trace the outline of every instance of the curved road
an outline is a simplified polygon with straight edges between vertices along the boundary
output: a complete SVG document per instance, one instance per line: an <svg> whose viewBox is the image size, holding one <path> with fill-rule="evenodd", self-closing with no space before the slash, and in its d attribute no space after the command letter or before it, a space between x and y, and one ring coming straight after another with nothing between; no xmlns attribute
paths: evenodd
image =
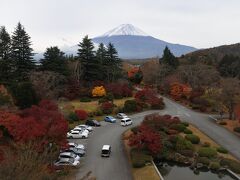
<svg viewBox="0 0 240 180"><path fill-rule="evenodd" d="M75 140L76 143L81 143L86 145L87 151L86 155L81 161L81 166L76 176L76 179L79 179L84 176L87 172L92 171L92 175L96 177L99 180L128 180L132 179L131 173L131 169L124 151L121 138L122 134L128 127L121 127L118 119L117 123L113 124L102 122L102 127L93 129L94 131L87 140ZM193 124L202 131L214 140L220 145L227 149L233 155L240 160L240 139L235 135L231 133L222 127L216 124L205 114L195 112L171 100L164 98L164 101L167 107L163 110L157 111L148 111L140 113L130 116L133 121L134 126L138 125L143 119L145 115L157 112L161 114L168 114L180 117L181 120L186 121ZM110 158L101 158L101 149L104 144L108 144L112 146L112 153Z"/></svg>

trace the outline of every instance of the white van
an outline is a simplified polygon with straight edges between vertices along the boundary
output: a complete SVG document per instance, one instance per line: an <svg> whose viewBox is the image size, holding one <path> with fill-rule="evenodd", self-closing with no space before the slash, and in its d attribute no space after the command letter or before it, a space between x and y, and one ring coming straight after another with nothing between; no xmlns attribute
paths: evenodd
<svg viewBox="0 0 240 180"><path fill-rule="evenodd" d="M101 153L102 158L103 157L110 157L111 150L111 146L109 145L103 145Z"/></svg>
<svg viewBox="0 0 240 180"><path fill-rule="evenodd" d="M124 126L132 125L132 120L129 118L123 118L125 119L121 119L121 125Z"/></svg>

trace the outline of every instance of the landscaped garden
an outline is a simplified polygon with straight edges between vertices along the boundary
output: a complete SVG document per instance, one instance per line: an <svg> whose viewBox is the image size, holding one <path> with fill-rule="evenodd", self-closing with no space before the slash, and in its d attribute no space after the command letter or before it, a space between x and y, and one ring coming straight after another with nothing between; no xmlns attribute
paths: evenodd
<svg viewBox="0 0 240 180"><path fill-rule="evenodd" d="M132 165L135 168L143 168L150 162L152 157L156 162L172 162L179 163L192 168L194 172L198 173L202 168L216 172L220 172L220 168L227 168L240 175L240 162L230 155L227 150L217 144L211 139L196 128L190 124L183 122L177 117L172 117L168 115L151 114L145 117L141 125L137 127L132 128L131 131L133 131L124 138L128 140L128 145L131 147L130 154Z"/></svg>

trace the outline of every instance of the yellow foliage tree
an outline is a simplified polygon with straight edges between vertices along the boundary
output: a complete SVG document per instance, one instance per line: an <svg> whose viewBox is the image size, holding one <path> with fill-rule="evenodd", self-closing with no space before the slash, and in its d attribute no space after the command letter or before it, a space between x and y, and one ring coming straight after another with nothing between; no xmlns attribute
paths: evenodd
<svg viewBox="0 0 240 180"><path fill-rule="evenodd" d="M93 88L92 92L92 96L95 97L101 97L106 95L106 91L104 87L102 86L97 86Z"/></svg>

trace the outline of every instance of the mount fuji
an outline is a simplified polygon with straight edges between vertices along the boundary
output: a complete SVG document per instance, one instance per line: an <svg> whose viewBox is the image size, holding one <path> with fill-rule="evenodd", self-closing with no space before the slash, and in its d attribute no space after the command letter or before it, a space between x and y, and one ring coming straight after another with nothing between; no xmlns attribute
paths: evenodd
<svg viewBox="0 0 240 180"><path fill-rule="evenodd" d="M194 51L197 50L196 48L189 46L177 44L170 43L162 40L157 39L147 34L140 29L130 24L123 24L107 32L100 36L93 38L93 42L97 44L102 43L106 46L109 42L113 43L119 54L119 57L125 59L141 59L159 56L162 56L163 51L166 46L170 49L175 56L180 56Z"/></svg>

